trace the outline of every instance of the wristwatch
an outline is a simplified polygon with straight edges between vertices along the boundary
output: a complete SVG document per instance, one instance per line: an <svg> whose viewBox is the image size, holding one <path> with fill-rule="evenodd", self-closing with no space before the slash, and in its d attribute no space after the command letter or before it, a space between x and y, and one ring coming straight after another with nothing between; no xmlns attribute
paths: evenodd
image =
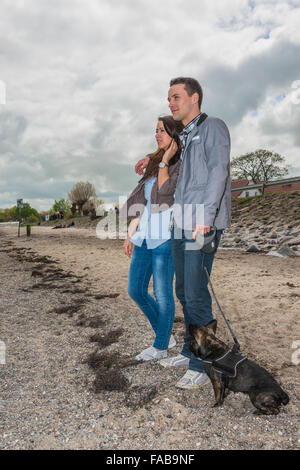
<svg viewBox="0 0 300 470"><path fill-rule="evenodd" d="M162 161L159 163L159 168L169 167L170 166L166 163Z"/></svg>

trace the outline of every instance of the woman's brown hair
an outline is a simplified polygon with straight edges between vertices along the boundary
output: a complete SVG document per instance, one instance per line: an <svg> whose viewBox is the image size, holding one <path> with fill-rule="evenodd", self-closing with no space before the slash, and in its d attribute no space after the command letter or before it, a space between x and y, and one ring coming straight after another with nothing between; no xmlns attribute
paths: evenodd
<svg viewBox="0 0 300 470"><path fill-rule="evenodd" d="M176 143L178 147L177 153L173 156L169 162L169 166L173 165L179 160L181 151L181 144L180 140L179 135L183 128L184 127L180 121L175 121L171 115L168 115L157 118L159 119L157 120L162 122L167 133ZM150 159L149 163L143 176L140 182L145 180L152 176L158 176L158 165L162 160L165 150L161 149L157 149L155 152L149 155Z"/></svg>

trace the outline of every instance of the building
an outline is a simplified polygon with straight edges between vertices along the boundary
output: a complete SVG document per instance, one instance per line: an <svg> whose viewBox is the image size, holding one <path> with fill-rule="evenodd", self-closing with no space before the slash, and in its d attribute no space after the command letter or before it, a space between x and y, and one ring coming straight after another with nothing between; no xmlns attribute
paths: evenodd
<svg viewBox="0 0 300 470"><path fill-rule="evenodd" d="M232 197L236 197L240 198L256 196L257 196L263 193L262 192L260 188L251 188L251 185L254 185L254 181L246 179L242 179L240 180L236 180L231 182L231 189L240 188L247 186L247 189L242 189L239 191L232 191Z"/></svg>
<svg viewBox="0 0 300 470"><path fill-rule="evenodd" d="M256 185L252 180L244 179L239 180L233 180L231 183L232 197L240 198L256 196L262 194L263 190L263 181L259 181ZM267 183L265 183L264 192L265 193L296 191L300 191L300 177L294 177L275 181L271 181Z"/></svg>

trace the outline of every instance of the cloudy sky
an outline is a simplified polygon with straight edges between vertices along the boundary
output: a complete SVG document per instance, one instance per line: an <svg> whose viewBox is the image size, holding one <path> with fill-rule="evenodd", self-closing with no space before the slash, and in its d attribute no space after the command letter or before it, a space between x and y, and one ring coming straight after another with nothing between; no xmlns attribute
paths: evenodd
<svg viewBox="0 0 300 470"><path fill-rule="evenodd" d="M154 137L157 115L169 113L167 95L170 79L179 75L192 76L199 80L204 90L203 112L224 119L232 134L232 158L263 147L285 155L292 177L300 174L300 0L283 1L269 0L250 1L242 0L84 0L0 0L0 208L16 205L16 198L22 198L38 210L47 210L56 199L64 198L77 181L91 181L95 186L98 196L106 201L117 201L120 194L128 194L139 179L132 169L136 161L156 148Z"/></svg>

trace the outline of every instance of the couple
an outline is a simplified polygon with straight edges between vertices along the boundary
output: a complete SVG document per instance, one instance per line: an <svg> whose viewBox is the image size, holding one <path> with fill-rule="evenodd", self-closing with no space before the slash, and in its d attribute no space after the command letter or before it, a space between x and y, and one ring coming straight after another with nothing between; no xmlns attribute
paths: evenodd
<svg viewBox="0 0 300 470"><path fill-rule="evenodd" d="M128 282L128 293L147 317L155 334L154 344L141 352L136 358L141 361L160 360L160 364L165 367L185 366L189 369L176 385L180 388L193 389L201 386L209 380L204 370L203 362L190 352L188 342L189 323L200 326L208 324L212 319L211 297L208 288L208 281L204 268L211 272L215 252L207 254L197 244L196 235L210 236L212 227L216 227L216 248L219 243L222 231L230 225L231 192L230 187L230 137L227 127L221 119L211 118L201 112L202 88L196 79L183 77L171 80L168 95L169 106L173 116L159 117L156 129L156 137L158 149L138 162L135 169L137 173L144 176L129 197L125 206L128 216L131 220L123 248L126 255L132 257ZM168 358L167 351L177 343L171 334L175 310L173 294L173 284L174 272L176 277L176 294L183 308L186 331L182 350L179 356ZM154 297L147 292L151 276L153 276ZM201 204L203 209L202 217L199 221L197 209ZM176 206L176 216L172 213Z"/></svg>

